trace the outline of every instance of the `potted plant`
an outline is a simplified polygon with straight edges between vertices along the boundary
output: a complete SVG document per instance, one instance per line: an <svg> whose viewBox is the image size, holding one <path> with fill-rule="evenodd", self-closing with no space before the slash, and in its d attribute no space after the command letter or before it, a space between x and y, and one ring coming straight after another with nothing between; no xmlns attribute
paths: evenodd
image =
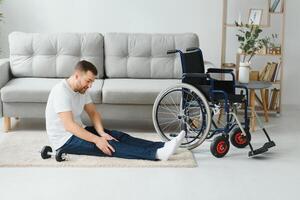
<svg viewBox="0 0 300 200"><path fill-rule="evenodd" d="M249 82L250 62L254 55L266 45L263 45L267 42L265 38L260 40L259 36L262 31L262 29L258 26L260 25L248 24L242 24L244 23L239 24L235 22L236 26L239 27L238 32L240 33L236 34L236 35L240 44L238 51L239 54L242 54L242 58L240 63L239 64L239 82L243 83L247 83Z"/></svg>

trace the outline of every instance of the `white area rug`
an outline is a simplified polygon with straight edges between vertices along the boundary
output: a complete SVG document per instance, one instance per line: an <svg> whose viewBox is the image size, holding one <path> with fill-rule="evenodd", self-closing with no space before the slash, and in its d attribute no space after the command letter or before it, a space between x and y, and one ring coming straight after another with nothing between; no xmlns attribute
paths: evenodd
<svg viewBox="0 0 300 200"><path fill-rule="evenodd" d="M47 136L45 131L15 131L15 132L4 133L4 137L0 144L0 167L118 167L116 168L131 167L143 168L152 167L169 167L184 168L197 167L197 164L192 153L190 151L182 149L176 154L171 157L168 161L155 161L126 159L107 157L101 157L77 155L68 155L68 160L63 162L56 162L55 158L52 158L44 160L41 157L39 152L42 148L44 146L49 144ZM130 135L154 141L160 141L158 135L148 133L150 134L130 134Z"/></svg>

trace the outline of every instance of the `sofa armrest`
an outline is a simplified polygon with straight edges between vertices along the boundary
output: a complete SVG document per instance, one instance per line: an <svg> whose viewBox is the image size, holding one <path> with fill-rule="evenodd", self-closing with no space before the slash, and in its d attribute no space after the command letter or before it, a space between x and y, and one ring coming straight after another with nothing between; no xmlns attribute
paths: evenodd
<svg viewBox="0 0 300 200"><path fill-rule="evenodd" d="M5 58L6 59L0 59L0 90L12 77L10 70L10 64L9 59Z"/></svg>
<svg viewBox="0 0 300 200"><path fill-rule="evenodd" d="M9 59L0 59L0 91L2 87L6 85L6 84L12 77L10 69L10 64ZM0 95L0 117L4 116L3 115L3 107L1 97Z"/></svg>

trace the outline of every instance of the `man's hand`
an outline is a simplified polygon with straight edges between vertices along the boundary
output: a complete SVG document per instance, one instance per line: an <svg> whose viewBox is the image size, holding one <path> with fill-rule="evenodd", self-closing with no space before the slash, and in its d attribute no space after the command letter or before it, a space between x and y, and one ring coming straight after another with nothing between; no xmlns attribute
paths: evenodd
<svg viewBox="0 0 300 200"><path fill-rule="evenodd" d="M100 137L96 140L95 144L101 151L107 155L111 156L113 151L114 152L115 152L114 148L108 143L107 139L103 138L105 137Z"/></svg>
<svg viewBox="0 0 300 200"><path fill-rule="evenodd" d="M100 136L106 139L107 140L112 140L119 141L110 135L104 132L99 134L101 135Z"/></svg>

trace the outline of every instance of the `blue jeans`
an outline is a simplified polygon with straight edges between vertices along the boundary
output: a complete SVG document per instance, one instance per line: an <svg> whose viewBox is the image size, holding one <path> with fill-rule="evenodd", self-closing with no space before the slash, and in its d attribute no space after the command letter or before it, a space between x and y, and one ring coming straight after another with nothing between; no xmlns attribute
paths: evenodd
<svg viewBox="0 0 300 200"><path fill-rule="evenodd" d="M156 153L157 149L164 146L164 142L155 142L137 138L131 136L125 133L120 131L112 130L105 129L104 131L119 141L111 140L107 141L115 150L115 152L112 152L112 157L115 157L131 159L137 159L156 160ZM85 155L100 156L108 156L101 151L95 144L84 140L74 135L58 150L62 150L64 153L71 154ZM100 136L97 132L94 127L91 126L84 128L88 131L94 134Z"/></svg>

